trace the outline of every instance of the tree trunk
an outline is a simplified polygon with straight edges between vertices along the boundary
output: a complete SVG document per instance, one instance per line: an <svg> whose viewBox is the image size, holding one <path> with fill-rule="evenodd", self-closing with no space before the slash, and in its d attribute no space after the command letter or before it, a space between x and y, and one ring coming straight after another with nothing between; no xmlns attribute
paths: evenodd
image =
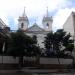
<svg viewBox="0 0 75 75"><path fill-rule="evenodd" d="M58 56L58 62L60 66L60 61Z"/></svg>
<svg viewBox="0 0 75 75"><path fill-rule="evenodd" d="M59 55L59 51L57 56L59 65L60 65Z"/></svg>
<svg viewBox="0 0 75 75"><path fill-rule="evenodd" d="M23 56L20 56L19 59L19 68L21 69L23 66Z"/></svg>
<svg viewBox="0 0 75 75"><path fill-rule="evenodd" d="M37 56L36 59L37 64L39 64L39 56Z"/></svg>

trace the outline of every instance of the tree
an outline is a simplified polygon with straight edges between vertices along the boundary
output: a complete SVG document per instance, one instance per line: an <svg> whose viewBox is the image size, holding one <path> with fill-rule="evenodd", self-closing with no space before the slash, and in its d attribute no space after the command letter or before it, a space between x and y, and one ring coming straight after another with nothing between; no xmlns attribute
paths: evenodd
<svg viewBox="0 0 75 75"><path fill-rule="evenodd" d="M44 42L46 50L48 51L51 50L55 53L56 53L56 56L57 54L59 64L60 64L59 57L61 57L61 54L63 50L65 53L66 50L71 51L73 50L73 40L69 38L72 36L70 34L66 34L65 30L64 32L63 29L60 29L55 32L53 34L52 32L47 34L46 39L45 37L45 42ZM64 58L64 54L63 52L63 56ZM51 53L49 52L48 52L49 54Z"/></svg>
<svg viewBox="0 0 75 75"><path fill-rule="evenodd" d="M15 56L15 57L18 56L19 58L19 62L21 65L22 67L23 65L23 56L31 56L38 53L37 52L38 47L36 46L36 42L38 42L34 39L32 38L34 37L31 37L25 34L22 30L18 30L17 32L12 32L10 35L11 37L8 49L7 53L10 55ZM35 51L35 49L36 49L36 50Z"/></svg>
<svg viewBox="0 0 75 75"><path fill-rule="evenodd" d="M7 53L9 55L16 56L14 57L18 56L19 58L19 62L20 66L23 66L23 56L28 53L26 53L26 52L30 44L34 43L32 42L30 37L26 35L23 31L19 30L17 32L13 32L10 34L11 38L9 41L10 41L9 44L8 50Z"/></svg>
<svg viewBox="0 0 75 75"><path fill-rule="evenodd" d="M34 43L33 45L32 45L30 49L31 49L32 53L31 51L31 56L35 56L36 57L36 61L38 65L39 63L39 57L41 54L41 50L38 44L37 43L37 36L35 35L34 34L32 38Z"/></svg>
<svg viewBox="0 0 75 75"><path fill-rule="evenodd" d="M52 50L53 52L53 48L54 38L54 34L55 33L51 32L50 33L49 32L45 38L44 44L46 49L46 53L49 57L51 53Z"/></svg>

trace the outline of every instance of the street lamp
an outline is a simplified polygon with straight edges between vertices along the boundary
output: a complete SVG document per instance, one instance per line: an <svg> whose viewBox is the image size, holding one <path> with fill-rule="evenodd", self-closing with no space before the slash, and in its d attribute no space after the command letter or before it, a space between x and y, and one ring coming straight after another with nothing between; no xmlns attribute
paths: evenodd
<svg viewBox="0 0 75 75"><path fill-rule="evenodd" d="M5 48L5 42L3 43L2 54L2 65L3 63L3 56Z"/></svg>

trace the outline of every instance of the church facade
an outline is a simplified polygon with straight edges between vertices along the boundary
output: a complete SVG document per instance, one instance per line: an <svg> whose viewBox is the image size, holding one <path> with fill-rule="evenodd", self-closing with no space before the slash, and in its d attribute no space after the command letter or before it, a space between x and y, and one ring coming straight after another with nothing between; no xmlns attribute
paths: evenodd
<svg viewBox="0 0 75 75"><path fill-rule="evenodd" d="M32 37L34 35L36 35L37 39L37 43L39 47L40 45L40 48L44 48L44 41L46 34L52 31L52 25L53 21L52 17L49 17L48 14L48 10L47 8L47 12L46 16L43 17L42 22L43 28L39 27L40 26L36 23L34 23L31 27L27 27L29 26L29 20L25 12L25 11L24 9L23 15L19 17L18 22L18 29L19 29L23 30L26 34Z"/></svg>

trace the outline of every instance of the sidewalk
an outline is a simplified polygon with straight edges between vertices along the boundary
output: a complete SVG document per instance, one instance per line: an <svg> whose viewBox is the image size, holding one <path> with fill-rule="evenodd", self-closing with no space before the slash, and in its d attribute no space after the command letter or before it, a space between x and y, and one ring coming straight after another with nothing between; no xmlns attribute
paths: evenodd
<svg viewBox="0 0 75 75"><path fill-rule="evenodd" d="M30 69L24 68L20 70L0 70L0 73L14 73L18 72L31 73L71 73L69 72L73 73L72 72L74 73L75 71L75 69L68 69L70 70L65 69L61 70L57 69Z"/></svg>

